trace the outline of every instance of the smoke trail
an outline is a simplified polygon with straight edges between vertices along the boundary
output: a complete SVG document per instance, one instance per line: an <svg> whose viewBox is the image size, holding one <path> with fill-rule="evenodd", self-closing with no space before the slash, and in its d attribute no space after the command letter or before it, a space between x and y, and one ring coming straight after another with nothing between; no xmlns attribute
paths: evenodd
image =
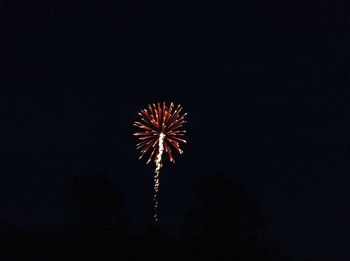
<svg viewBox="0 0 350 261"><path fill-rule="evenodd" d="M162 156L164 149L164 141L165 135L164 133L160 133L158 141L158 155L157 153L155 164L156 162L156 166L154 178L154 194L153 198L154 204L154 218L157 223L158 220L158 194L160 182L159 184L159 178L160 170L162 166Z"/></svg>

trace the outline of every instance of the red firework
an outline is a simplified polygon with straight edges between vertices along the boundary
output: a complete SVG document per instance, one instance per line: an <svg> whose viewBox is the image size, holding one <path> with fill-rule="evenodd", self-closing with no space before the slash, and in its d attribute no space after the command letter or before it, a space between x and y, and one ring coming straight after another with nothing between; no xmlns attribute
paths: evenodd
<svg viewBox="0 0 350 261"><path fill-rule="evenodd" d="M147 154L149 154L147 164L151 161L156 162L157 153L156 153L160 146L160 138L163 138L163 147L171 162L175 163L172 151L174 148L178 153L182 154L183 152L180 147L180 143L186 143L184 136L186 131L182 130L183 124L187 121L183 120L187 113L183 114L181 105L179 105L175 108L174 104L171 102L169 108L164 101L163 104L150 104L146 109L142 109L139 113L141 120L134 123L134 126L139 128L142 130L133 134L139 137L139 143L136 145L141 154L140 159Z"/></svg>

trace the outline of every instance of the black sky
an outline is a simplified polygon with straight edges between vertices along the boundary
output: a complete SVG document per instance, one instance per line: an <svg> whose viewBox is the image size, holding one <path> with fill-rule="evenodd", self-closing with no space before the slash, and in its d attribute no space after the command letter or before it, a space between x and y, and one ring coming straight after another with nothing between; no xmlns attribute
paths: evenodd
<svg viewBox="0 0 350 261"><path fill-rule="evenodd" d="M45 228L63 225L66 191L72 176L93 176L104 170L121 183L125 194L127 209L137 227L150 221L152 213L152 168L137 160L132 124L137 118L137 111L149 103L162 100L180 103L188 113L188 143L183 156L178 157L176 166L166 163L161 178L161 216L163 227L177 232L187 210L193 205L194 188L202 177L212 171L219 170L243 183L249 193L263 208L270 219L274 233L292 255L337 260L349 255L349 211L350 193L348 189L350 160L349 156L349 62L347 55L349 31L348 14L341 6L331 6L325 1L287 1L220 4L197 1L102 1L92 4L81 1L5 1L0 4L1 73L0 118L0 202L2 218L29 229Z"/></svg>

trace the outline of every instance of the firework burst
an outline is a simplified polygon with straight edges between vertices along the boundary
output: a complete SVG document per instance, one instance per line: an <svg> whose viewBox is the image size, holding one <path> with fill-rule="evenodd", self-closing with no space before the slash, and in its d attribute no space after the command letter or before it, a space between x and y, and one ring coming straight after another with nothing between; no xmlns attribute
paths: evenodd
<svg viewBox="0 0 350 261"><path fill-rule="evenodd" d="M139 142L136 149L140 150L140 159L145 156L148 156L147 164L152 161L156 165L154 177L154 195L153 199L154 203L154 218L156 222L158 219L158 205L159 175L163 162L163 153L166 152L171 162L176 163L173 154L173 150L177 151L181 155L183 152L180 147L180 143L186 143L184 136L186 131L181 129L186 121L183 119L187 114L182 112L182 108L179 104L175 109L174 103L170 103L169 108L164 101L163 104L151 104L145 109L143 109L138 113L141 118L140 121L134 122L134 126L140 129L140 131L133 134L139 138Z"/></svg>

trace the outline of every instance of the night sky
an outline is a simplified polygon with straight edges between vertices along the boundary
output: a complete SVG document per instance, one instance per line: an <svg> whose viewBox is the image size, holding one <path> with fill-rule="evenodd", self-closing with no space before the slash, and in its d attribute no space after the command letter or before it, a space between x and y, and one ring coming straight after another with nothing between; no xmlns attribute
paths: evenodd
<svg viewBox="0 0 350 261"><path fill-rule="evenodd" d="M67 191L73 177L91 177L104 172L120 183L125 197L125 206L136 232L152 220L152 167L139 160L132 124L138 117L137 112L149 103L161 101L180 103L188 113L187 140L183 156L176 155L176 165L166 162L161 173L160 214L161 226L171 233L178 233L187 211L193 206L195 189L202 177L214 171L220 171L243 184L249 195L259 204L270 221L273 234L292 256L311 258L315 260L343 260L350 255L350 190L350 144L349 61L346 54L349 46L349 15L341 5L331 6L325 1L256 1L241 3L234 1L229 5L204 1L101 1L93 4L82 1L21 1L11 0L0 4L0 206L0 219L29 230L43 230L63 226L65 218L65 202L70 199Z"/></svg>

